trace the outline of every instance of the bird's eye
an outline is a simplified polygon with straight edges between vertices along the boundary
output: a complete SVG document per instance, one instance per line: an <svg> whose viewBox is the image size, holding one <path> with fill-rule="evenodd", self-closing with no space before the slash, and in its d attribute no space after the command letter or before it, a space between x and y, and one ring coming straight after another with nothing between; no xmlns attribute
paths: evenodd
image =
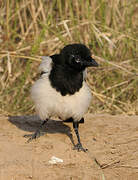
<svg viewBox="0 0 138 180"><path fill-rule="evenodd" d="M73 63L75 61L77 63L81 62L80 61L80 57L77 55L72 55L71 54L70 59Z"/></svg>
<svg viewBox="0 0 138 180"><path fill-rule="evenodd" d="M78 58L74 60L77 62L75 63L79 63L80 61L80 59Z"/></svg>

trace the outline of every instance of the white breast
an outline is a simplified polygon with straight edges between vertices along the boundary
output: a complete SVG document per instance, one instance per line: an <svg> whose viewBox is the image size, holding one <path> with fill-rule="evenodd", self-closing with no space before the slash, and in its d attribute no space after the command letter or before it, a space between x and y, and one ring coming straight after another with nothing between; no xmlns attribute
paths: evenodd
<svg viewBox="0 0 138 180"><path fill-rule="evenodd" d="M49 64L49 67L48 72L49 73L43 74L41 78L35 82L31 90L31 96L35 104L36 110L41 119L46 120L44 119L49 118L52 116L57 116L64 120L68 118L72 117L74 120L79 121L87 111L91 101L91 94L90 90L85 81L84 80L83 85L81 89L73 95L69 95L63 96L53 88L52 87L49 80L48 76L51 69L51 64ZM43 67L42 65L39 66Z"/></svg>

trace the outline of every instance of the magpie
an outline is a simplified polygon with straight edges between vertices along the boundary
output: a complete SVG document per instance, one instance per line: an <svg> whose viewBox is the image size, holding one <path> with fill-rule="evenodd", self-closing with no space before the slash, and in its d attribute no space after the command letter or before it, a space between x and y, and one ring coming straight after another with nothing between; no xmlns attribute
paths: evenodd
<svg viewBox="0 0 138 180"><path fill-rule="evenodd" d="M72 120L75 133L77 137L78 142L73 149L86 152L88 150L83 147L81 143L78 129L79 127L79 122L84 120L83 116L87 112L92 98L90 89L86 82L86 74L87 76L86 67L97 67L98 63L91 57L91 53L89 48L82 44L69 44L62 49L59 54L57 54L50 56L43 56L42 61L39 67L40 74L40 78L34 83L31 89L31 96L34 103L36 111L40 118L43 122L38 130L29 138L28 142L38 137L40 133L40 129L51 117L55 116L60 117L60 119L64 121L67 120Z"/></svg>

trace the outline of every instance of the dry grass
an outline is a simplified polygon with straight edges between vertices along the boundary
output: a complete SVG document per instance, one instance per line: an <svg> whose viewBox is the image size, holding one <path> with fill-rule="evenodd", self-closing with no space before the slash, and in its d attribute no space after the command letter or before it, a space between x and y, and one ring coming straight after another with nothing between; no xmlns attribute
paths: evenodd
<svg viewBox="0 0 138 180"><path fill-rule="evenodd" d="M29 89L36 76L41 54L42 55L51 55L58 52L65 44L80 42L86 44L92 51L96 60L102 65L97 69L89 69L89 75L88 79L94 98L89 112L100 113L106 112L114 114L118 113L133 114L138 114L138 102L137 98L138 94L138 62L136 49L138 41L137 36L137 15L138 5L136 0L109 0L73 0L69 1L57 0L20 0L7 0L0 3L0 86L0 113L7 114L28 114L34 112L34 109L31 101L29 97Z"/></svg>

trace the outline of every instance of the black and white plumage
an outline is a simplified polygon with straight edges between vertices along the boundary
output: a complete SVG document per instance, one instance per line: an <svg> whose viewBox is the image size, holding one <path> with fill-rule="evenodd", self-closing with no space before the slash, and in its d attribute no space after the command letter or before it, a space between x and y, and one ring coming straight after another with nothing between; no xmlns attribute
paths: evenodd
<svg viewBox="0 0 138 180"><path fill-rule="evenodd" d="M82 146L80 140L78 130L79 121L82 120L84 115L87 111L91 101L92 96L91 95L90 89L87 84L85 80L86 76L86 68L90 66L99 66L96 62L91 56L90 50L86 46L82 44L73 44L65 46L60 53L52 56L43 56L42 61L39 68L41 75L40 79L35 82L31 89L31 96L35 104L36 111L42 120L44 120L44 125L47 120L53 116L60 117L61 120L72 119L73 121L73 126L76 133L78 139L78 143L75 147L75 149L86 151ZM32 137L31 139L35 138L39 132L39 129Z"/></svg>

